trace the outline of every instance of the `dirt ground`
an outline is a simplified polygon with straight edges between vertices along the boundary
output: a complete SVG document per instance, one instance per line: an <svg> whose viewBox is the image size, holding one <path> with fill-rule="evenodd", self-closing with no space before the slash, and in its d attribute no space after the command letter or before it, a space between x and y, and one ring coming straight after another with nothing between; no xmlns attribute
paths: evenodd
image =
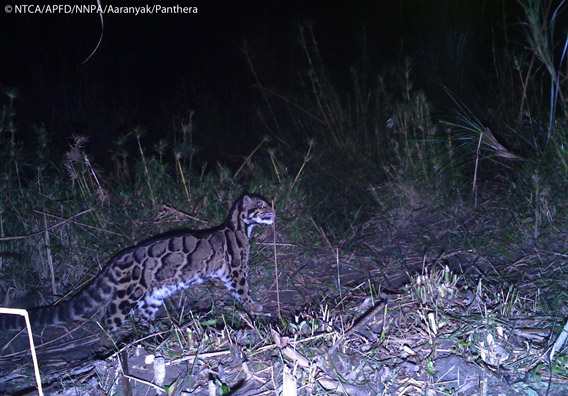
<svg viewBox="0 0 568 396"><path fill-rule="evenodd" d="M150 329L127 328L125 342L109 347L100 347L105 336L94 321L47 328L34 336L45 395L261 395L265 394L430 395L568 395L568 375L566 353L559 352L556 363L549 360L550 348L566 315L560 311L554 316L534 307L533 292L542 280L538 269L553 262L556 268L566 268L568 239L560 234L552 246L519 248L508 257L479 249L454 249L455 240L467 231L471 239L487 231L486 219L475 212L443 213L426 206L413 206L390 217L398 220L371 219L337 247L309 249L278 240L276 261L272 243L262 241L256 245L249 275L255 296L265 306L265 313L254 318L239 310L218 284L208 283L175 297L164 314L165 318ZM23 334L1 335L0 394L37 394L27 336ZM275 260L278 267L278 284L275 277Z"/></svg>

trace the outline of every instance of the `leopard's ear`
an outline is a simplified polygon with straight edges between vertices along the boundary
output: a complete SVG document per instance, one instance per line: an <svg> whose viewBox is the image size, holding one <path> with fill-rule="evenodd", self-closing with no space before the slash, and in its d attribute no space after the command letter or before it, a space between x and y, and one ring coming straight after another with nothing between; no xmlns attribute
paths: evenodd
<svg viewBox="0 0 568 396"><path fill-rule="evenodd" d="M242 198L243 207L248 207L252 199L248 194L244 194Z"/></svg>

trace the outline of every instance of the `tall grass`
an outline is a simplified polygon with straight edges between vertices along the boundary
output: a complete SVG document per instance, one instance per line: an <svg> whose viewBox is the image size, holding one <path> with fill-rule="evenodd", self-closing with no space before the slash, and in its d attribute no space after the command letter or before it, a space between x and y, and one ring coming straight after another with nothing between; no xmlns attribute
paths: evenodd
<svg viewBox="0 0 568 396"><path fill-rule="evenodd" d="M475 158L475 162L470 164L472 176L472 195L477 203L478 178L480 174L503 183L502 194L518 217L515 224L520 230L528 223L532 224L531 238L537 238L543 229L555 221L558 206L565 207L567 203L564 192L568 185L566 138L566 104L562 92L566 90L566 55L568 36L555 34L555 25L559 14L565 10L565 2L518 1L524 12L524 19L521 24L524 40L521 47L509 47L510 56L495 58L495 76L499 77L499 97L491 102L507 105L498 116L491 107L476 106L478 110L476 114L458 99L452 96L455 105L455 117L446 124L451 126L456 142L466 143L464 147L469 147L470 158ZM512 116L517 108L518 116Z"/></svg>
<svg viewBox="0 0 568 396"><path fill-rule="evenodd" d="M311 25L300 25L298 35L298 57L303 60L296 82L281 90L274 88L259 75L247 54L249 64L265 106L258 111L260 120L277 144L276 148L298 163L311 147L310 163L304 181L314 200L323 203L315 208L313 215L331 239L337 241L344 239L356 226L374 214L376 210L372 192L375 187L390 182L402 184L415 185L417 190L426 191L444 201L455 198L464 184L461 174L463 167L461 163L467 155L453 137L447 126L441 128L427 94L414 83L416 77L414 61L407 57L399 64L385 66L369 75L367 65L352 66L340 79L329 71L324 56L320 51L315 31Z"/></svg>
<svg viewBox="0 0 568 396"><path fill-rule="evenodd" d="M189 227L220 222L233 199L245 189L278 198L277 208L297 239L315 223L333 243L346 238L357 225L376 214L377 202L391 198L373 196L377 186L397 183L440 203L471 199L474 205L496 193L511 202L521 224L530 215L534 237L553 220L568 179L568 142L564 99L566 39L557 40L553 29L564 3L521 1L526 17L524 24L529 51L507 44L505 56L495 58L496 98L486 103L472 103L471 97L451 97L452 112L431 101L429 91L417 87L417 62L407 57L370 73L366 65L351 67L338 84L337 72L331 73L318 44L316 31L309 25L301 25L298 31L298 54L301 60L296 81L286 89L273 88L257 71L245 44L245 54L264 105L256 111L268 137L258 140L236 168L230 171L221 164L196 169L194 159L200 149L194 139L193 113L174 121L175 131L170 139L147 143L142 129L136 128L117 139L109 161L114 165L108 170L92 161L86 140L77 136L60 158L48 140L49 131L38 127L35 148L23 147L18 140L15 110L16 90L8 90L1 116L1 153L7 160L1 174L0 216L2 237L35 235L31 237L4 240L0 264L7 273L3 286L21 284L15 277L50 279L51 290L62 290L60 283L72 284L103 263L109 255L156 230L154 219L165 205L187 215ZM543 85L543 71L547 73L548 87L545 98L538 94ZM156 227L160 230L182 222L177 218ZM86 258L74 256L77 246L92 255ZM405 189L387 188L392 197ZM67 269L71 274L68 279L56 280ZM31 272L7 270L22 265Z"/></svg>
<svg viewBox="0 0 568 396"><path fill-rule="evenodd" d="M353 66L339 78L328 70L324 54L319 49L316 33L311 25L300 25L298 33L298 57L303 60L296 82L283 89L274 88L258 73L246 50L249 65L265 107L258 110L259 118L276 143L276 149L299 164L308 147L314 147L304 182L315 200L323 202L314 214L332 238L338 240L375 210L371 192L375 186L391 182L410 185L441 203L459 200L471 201L474 207L497 191L511 201L520 216L533 216L534 236L554 211L547 210L542 200L544 190L551 199L556 199L567 180L566 107L562 93L565 89L566 37L558 38L553 31L565 2L520 1L526 17L516 28L524 29L526 42L521 45L508 41L503 45L493 37L494 68L492 76L484 76L495 84L495 90L487 89L487 100L479 102L476 95L457 96L445 87L449 101L431 102L438 92L421 89L429 84L415 84L425 66L407 57L368 75L369 68ZM468 39L475 40L474 29L466 28ZM503 17L505 39L511 29ZM455 44L455 50L465 51L466 47ZM462 52L458 60L468 63ZM544 85L547 95L542 95Z"/></svg>
<svg viewBox="0 0 568 396"><path fill-rule="evenodd" d="M309 384L337 390L339 385L356 395L356 388L325 376L338 372L369 383L375 393L379 374L402 363L401 352L435 345L434 339L444 334L455 343L454 352L503 368L487 346L489 339L502 338L501 325L516 329L520 319L534 327L553 326L562 303L562 277L565 240L557 251L535 248L545 230L565 229L568 179L568 142L566 108L562 92L566 92L566 38L556 41L553 27L561 8L550 2L524 1L527 51L526 47L495 58L496 97L482 104L448 90L451 111L430 100L430 91L417 88L416 61L409 58L366 76L358 66L349 69L347 88L341 89L318 46L315 31L309 26L300 27L298 43L304 63L289 91L275 89L258 74L250 57L249 64L264 104L257 113L268 136L250 144L252 148L233 170L222 164L194 166L199 148L194 140L193 113L174 121L172 138L149 143L142 129L137 127L117 139L107 167L96 163L89 153L89 140L75 136L62 156L49 140L50 131L37 127L35 146L23 146L17 133L17 91L7 90L0 116L0 156L6 159L0 171L0 294L6 295L5 306L16 296L34 291L38 300L47 301L85 284L114 253L151 235L174 228L203 228L222 222L230 204L244 191L258 192L274 199L278 215L275 233L287 247L313 248L325 240L335 255L314 261L313 266L337 266L336 288L327 286L319 271L313 278L325 287L324 301L307 295L305 301L318 307L302 325L290 323L284 313L280 318L282 332L309 343L306 352L331 356L342 347L342 359L348 356L348 340L359 363L362 356L374 357L363 365L326 370L326 375L311 370L320 363L301 364L295 349L275 341L283 357L294 361L294 367L305 369ZM477 290L464 280L464 297L455 301L457 280L446 267L434 273L424 270L432 257L416 256L424 274L410 281L410 288L384 305L372 303L381 285L370 273L386 273L400 264L410 269L411 256L402 250L418 250L445 234L450 255L481 272ZM369 270L369 279L355 287L342 283L339 243L355 236L379 210L388 211L389 204L405 207L405 211L393 211L394 222L406 222L405 235L388 233L389 225L367 228L372 242L386 242L384 251L373 245L369 268L353 253L347 263ZM292 288L300 277L312 277L299 256L287 257L292 266L281 266L274 243L275 268ZM536 353L512 352L511 365L526 360L526 372L542 371L543 343L522 343ZM233 345L250 345L252 361L273 348L267 325L247 322L247 327L268 346L228 341ZM500 291L490 274L498 274L502 281L512 281L522 273L535 300ZM488 258L497 249L500 257L522 254L528 246L537 253L513 262L504 272ZM454 228L460 217L439 207L449 202L456 212L463 206L473 207L480 217ZM193 333L202 334L210 326L193 319L186 343L194 349ZM222 338L247 332L236 331L224 319L207 323L223 323ZM451 217L438 235L426 235L445 216ZM391 327L394 310L411 326ZM437 356L429 350L411 354L419 362ZM463 312L462 300L478 301L471 312ZM353 333L364 327L369 343ZM431 380L436 374L431 364L425 370ZM370 320L378 315L384 325L377 327ZM263 363L262 373L275 356L270 354ZM403 339L416 341L393 349ZM194 358L203 357L200 341ZM384 350L382 340L394 339ZM423 220L406 216L414 211ZM503 346L515 346L505 338ZM354 325L347 331L344 320ZM490 266L476 266L481 260Z"/></svg>
<svg viewBox="0 0 568 396"><path fill-rule="evenodd" d="M310 219L300 214L309 212L307 198L301 187L302 174L288 174L260 164L271 160L280 161L276 153L268 154L268 147L251 154L244 162L241 171L237 174L221 165L196 171L192 165L191 126L182 123L171 142L162 141L155 151L146 147L143 130L138 128L118 139L109 162L113 167L109 169L94 163L89 152L89 141L86 137L75 136L63 155L58 156L48 139L49 133L41 127L36 130L35 147L25 146L18 140L17 121L14 103L15 96L9 92L3 105L0 129L0 154L6 161L0 172L0 293L7 296L6 306L12 297L34 291L39 303L48 302L50 295L58 295L80 286L98 272L108 259L118 251L150 236L176 228L202 228L223 222L231 203L243 192L256 192L275 200L279 229L288 243L313 243L314 239L303 240L304 233L295 231L311 227ZM130 153L125 147L130 144L137 148Z"/></svg>

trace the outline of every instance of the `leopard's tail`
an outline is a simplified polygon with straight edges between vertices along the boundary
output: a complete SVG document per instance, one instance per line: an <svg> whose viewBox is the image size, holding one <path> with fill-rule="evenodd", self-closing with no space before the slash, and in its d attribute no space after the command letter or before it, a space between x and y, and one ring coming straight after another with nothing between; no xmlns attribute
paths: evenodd
<svg viewBox="0 0 568 396"><path fill-rule="evenodd" d="M104 277L98 276L90 284L80 291L77 295L66 301L50 306L32 308L27 310L29 316L32 329L37 329L45 326L74 321L81 318L86 318L93 314L110 299L112 292L109 288L104 285ZM16 314L0 314L0 330L22 330L25 326L25 320L23 316Z"/></svg>

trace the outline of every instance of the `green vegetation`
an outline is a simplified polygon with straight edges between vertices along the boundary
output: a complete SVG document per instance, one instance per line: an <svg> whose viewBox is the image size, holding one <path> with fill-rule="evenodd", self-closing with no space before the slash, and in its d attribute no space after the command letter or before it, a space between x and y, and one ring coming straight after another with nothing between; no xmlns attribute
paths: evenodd
<svg viewBox="0 0 568 396"><path fill-rule="evenodd" d="M371 74L353 66L348 90L336 88L319 52L315 34L310 27L301 27L299 36L305 62L294 94L271 89L247 56L264 105L257 112L269 136L257 142L235 170L218 163L195 166L192 117L151 149L139 127L117 140L106 164L94 164L85 148L86 138L76 137L63 154L49 143L47 130L37 127L35 148L18 143L17 91L7 91L0 120L0 235L0 290L6 301L34 292L45 303L81 287L118 251L156 233L170 229L207 227L222 222L230 204L244 191L258 192L275 200L277 219L275 244L270 229L258 236L250 269L254 292L272 308L272 317L250 318L206 293L200 295L208 307L182 315L168 308L169 318L157 324L149 338L140 333L135 343L171 362L191 362L175 383L159 388L171 395L182 386L193 390L205 385L227 395L243 377L265 390L296 385L303 394L388 394L399 391L452 394L468 383L444 382L443 374L456 366L494 387L524 394L540 394L567 385L566 349L560 349L552 360L547 356L566 319L568 199L568 131L566 41L558 41L553 27L559 12L546 2L520 1L525 12L523 45L511 46L494 58L494 68L486 80L495 82L495 93L482 102L446 88L447 108L435 108L426 90L414 87L414 72L421 66L406 58L399 67ZM195 367L205 361L211 365L208 377ZM389 293L389 304L379 306L385 288ZM501 375L515 376L512 389ZM275 284L280 292L276 303Z"/></svg>

